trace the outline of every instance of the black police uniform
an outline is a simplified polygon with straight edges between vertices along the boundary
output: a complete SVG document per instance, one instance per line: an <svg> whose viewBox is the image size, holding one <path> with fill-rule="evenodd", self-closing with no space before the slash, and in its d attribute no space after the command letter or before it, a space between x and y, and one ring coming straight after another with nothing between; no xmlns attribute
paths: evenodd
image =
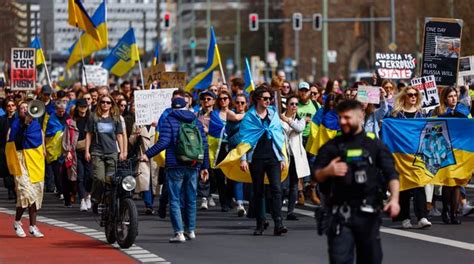
<svg viewBox="0 0 474 264"><path fill-rule="evenodd" d="M329 177L319 185L320 190L323 195L324 219L317 220L326 223L325 232L328 238L330 263L354 263L354 245L357 253L357 263L382 263L382 253L379 230L381 223L381 215L383 204L383 196L388 182L392 180L398 180L398 175L394 167L394 162L391 154L386 147L380 140L376 139L374 134L362 132L356 135L339 135L325 144L318 153L315 163L315 169L321 169L327 166L334 158L339 157L348 164L348 173L343 177Z"/></svg>

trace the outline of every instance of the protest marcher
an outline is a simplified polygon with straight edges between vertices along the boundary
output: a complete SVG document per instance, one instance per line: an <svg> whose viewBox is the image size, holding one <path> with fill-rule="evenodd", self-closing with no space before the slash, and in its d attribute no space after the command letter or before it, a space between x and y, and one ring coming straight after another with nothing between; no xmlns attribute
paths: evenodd
<svg viewBox="0 0 474 264"><path fill-rule="evenodd" d="M314 105L316 109L316 111L320 109L321 107L320 100L321 96L320 92L319 85L315 83L310 83L310 90L311 100Z"/></svg>
<svg viewBox="0 0 474 264"><path fill-rule="evenodd" d="M62 167L62 179L63 191L65 198L65 202L66 206L69 205L74 204L76 200L77 194L78 179L77 174L77 154L76 149L78 141L79 135L79 130L75 120L71 118L67 118L66 121L64 132L62 139L62 144L63 156L65 157L64 164ZM81 196L81 202L84 196ZM81 203L81 206L86 204ZM66 203L67 200L70 203Z"/></svg>
<svg viewBox="0 0 474 264"><path fill-rule="evenodd" d="M241 94L245 94L244 87L245 83L243 79L241 78L233 78L231 81L231 87L232 95L232 99L235 100L236 95Z"/></svg>
<svg viewBox="0 0 474 264"><path fill-rule="evenodd" d="M289 171L287 180L288 186L288 201L287 220L299 220L294 213L293 214L298 195L298 179L311 175L310 170L305 149L303 144L302 133L306 125L305 120L297 116L298 104L298 98L295 96L290 96L287 101L287 107L286 112L281 115L282 124L286 137L286 145L289 156Z"/></svg>
<svg viewBox="0 0 474 264"><path fill-rule="evenodd" d="M126 99L130 99L131 94L132 92L131 85L129 81L125 81L120 84L120 94L121 92L124 96L125 94Z"/></svg>
<svg viewBox="0 0 474 264"><path fill-rule="evenodd" d="M85 158L88 162L92 160L93 169L92 202L99 204L103 190L103 184L110 183L108 175L115 173L115 168L117 161L119 151L124 150L123 141L123 130L113 98L109 95L103 95L98 100L99 104L95 113L91 114L85 129L86 133ZM121 151L119 157L121 161L126 159L125 152ZM116 147L118 142L119 149Z"/></svg>
<svg viewBox="0 0 474 264"><path fill-rule="evenodd" d="M402 220L402 228L408 229L413 227L410 216L410 197L413 196L413 201L414 211L417 218L418 222L416 227L421 228L429 227L433 224L427 219L426 194L423 186L408 190L400 191L400 213L396 220ZM402 89L398 95L397 95L391 115L392 117L405 119L408 118L421 118L425 117L421 110L422 99L421 94L418 90L410 86L409 86Z"/></svg>
<svg viewBox="0 0 474 264"><path fill-rule="evenodd" d="M160 140L153 146L141 157L144 162L166 149L166 178L169 195L170 205L170 216L175 235L169 241L172 243L181 243L186 241L186 237L192 240L196 238L195 234L196 222L196 205L197 177L199 171L203 181L207 180L209 164L207 140L202 125L191 111L187 110L184 98L179 97L173 99L172 104L173 111L167 116L160 127ZM183 123L189 126L194 126L193 131L197 128L201 137L203 155L202 165L194 159L191 163L183 161L178 154L181 154L180 144L175 144L181 136L182 127ZM183 209L184 217L181 212Z"/></svg>
<svg viewBox="0 0 474 264"><path fill-rule="evenodd" d="M15 186L13 177L8 170L6 166L5 146L7 138L7 134L10 127L17 114L15 101L11 99L6 99L3 103L5 111L5 115L0 118L0 152L1 150L0 157L0 165L1 169L0 173L4 179L4 185L8 191L8 200L16 200Z"/></svg>
<svg viewBox="0 0 474 264"><path fill-rule="evenodd" d="M290 83L291 82L285 81L284 80L280 89L281 101L281 111L283 112L285 111L287 106L286 107L287 98L288 98L294 94L293 90Z"/></svg>
<svg viewBox="0 0 474 264"><path fill-rule="evenodd" d="M252 149L241 157L240 167L242 171L250 171L252 182L254 202L256 209L256 228L253 235L263 235L265 225L264 190L264 176L266 175L270 183L271 199L271 212L274 223L274 235L278 236L287 232L287 228L283 224L281 214L282 199L281 184L281 174L286 165L283 151L284 139L283 129L279 115L273 107L269 107L272 99L272 91L267 85L263 84L254 91L252 99L254 104L246 114L241 124L239 133L243 136L242 141L249 142Z"/></svg>
<svg viewBox="0 0 474 264"><path fill-rule="evenodd" d="M19 113L11 125L6 149L7 163L9 171L14 177L17 197L15 221L13 227L18 237L27 237L22 227L21 219L24 212L28 207L30 224L29 229L30 236L38 237L44 237L36 225L37 211L41 208L43 199L45 163L44 160L44 135L37 120L31 118L27 113L28 104L25 101L19 104Z"/></svg>
<svg viewBox="0 0 474 264"><path fill-rule="evenodd" d="M380 136L380 125L383 118L389 113L389 109L388 104L386 100L386 94L384 88L380 88L380 103L378 108L373 104L366 103L362 103L363 108L364 112L364 123L363 125L364 131L373 133L378 139Z"/></svg>
<svg viewBox="0 0 474 264"><path fill-rule="evenodd" d="M392 81L388 80L383 80L382 83L382 87L385 91L386 97L386 101L389 106L390 110L392 109L395 101L395 96L397 93L396 86Z"/></svg>
<svg viewBox="0 0 474 264"><path fill-rule="evenodd" d="M98 104L99 94L97 89L95 88L90 88L89 91L89 93L91 97L92 101L90 105L90 108L91 112L95 112L96 109Z"/></svg>
<svg viewBox="0 0 474 264"><path fill-rule="evenodd" d="M381 212L385 211L392 217L396 216L400 209L398 201L399 185L398 175L394 166L394 161L391 154L382 142L363 130L363 111L361 103L355 100L347 100L340 103L336 106L342 134L329 141L320 149L315 166L316 170L314 175L320 184L320 188L324 196L324 214L320 214L317 218L318 224L321 225L323 221L327 223L327 227L321 231L327 233L329 258L330 263L354 263L354 249L356 253L357 263L382 263L382 250L380 238ZM382 184L386 184L391 194L390 199L385 207L379 191L383 188Z"/></svg>
<svg viewBox="0 0 474 264"><path fill-rule="evenodd" d="M471 98L470 94L469 96L469 91L468 87L464 86L460 86L458 91L459 103L461 103L465 105L468 109L471 108L471 99L474 99L474 98Z"/></svg>

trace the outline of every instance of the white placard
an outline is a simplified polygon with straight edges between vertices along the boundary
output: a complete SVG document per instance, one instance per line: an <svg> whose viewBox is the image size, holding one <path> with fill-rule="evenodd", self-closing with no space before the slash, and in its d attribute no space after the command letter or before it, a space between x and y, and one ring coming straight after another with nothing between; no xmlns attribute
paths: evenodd
<svg viewBox="0 0 474 264"><path fill-rule="evenodd" d="M439 106L440 102L437 86L435 79L435 76L431 75L430 76L426 76L418 78L411 79L411 86L416 89L420 91L422 95L422 108L427 110L431 110Z"/></svg>
<svg viewBox="0 0 474 264"><path fill-rule="evenodd" d="M86 80L87 78L87 83L91 83L95 85L96 86L108 85L108 71L100 66L98 65L85 65L84 68L82 80L83 85L86 85ZM85 71L85 76L84 74Z"/></svg>
<svg viewBox="0 0 474 264"><path fill-rule="evenodd" d="M135 121L136 125L149 125L154 122L158 122L159 118L165 109L171 107L171 100L173 92L179 88L167 88L165 89L143 90L137 90L134 92L135 114Z"/></svg>
<svg viewBox="0 0 474 264"><path fill-rule="evenodd" d="M368 86L359 85L358 88L357 96L357 100L363 103L378 104L380 103L380 87Z"/></svg>

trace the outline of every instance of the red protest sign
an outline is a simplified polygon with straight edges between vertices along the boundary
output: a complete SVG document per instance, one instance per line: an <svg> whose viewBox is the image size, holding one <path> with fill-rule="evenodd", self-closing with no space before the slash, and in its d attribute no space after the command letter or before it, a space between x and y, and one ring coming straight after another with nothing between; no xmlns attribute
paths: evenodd
<svg viewBox="0 0 474 264"><path fill-rule="evenodd" d="M35 54L36 52L34 48L12 48L11 53L11 72L10 85L12 90L18 90L22 91L35 90L36 78L36 63Z"/></svg>

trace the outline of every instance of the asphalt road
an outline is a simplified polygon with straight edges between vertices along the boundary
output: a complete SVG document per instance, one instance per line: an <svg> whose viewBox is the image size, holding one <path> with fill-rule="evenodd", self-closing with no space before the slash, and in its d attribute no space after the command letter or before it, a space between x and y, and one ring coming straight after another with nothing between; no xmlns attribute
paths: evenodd
<svg viewBox="0 0 474 264"><path fill-rule="evenodd" d="M273 237L273 222L264 236L260 237L251 236L255 223L253 219L237 217L236 212L221 213L218 206L206 211L198 211L196 236L197 240L180 244L170 244L168 240L172 234L172 228L168 217L163 220L154 215L150 216L144 215L142 201L136 201L139 208L139 234L136 241L136 245L153 253L171 263L291 263L328 263L326 238L318 236L315 229L315 224L310 207L299 207L300 221L284 221L290 232L283 237ZM432 218L433 227L425 230L411 230L407 231L399 229L401 223L393 223L388 219L384 219L382 235L382 241L384 256L384 263L448 263L453 262L457 264L465 263L474 264L474 215L462 218L462 224L457 226L451 225L444 225L439 217ZM79 212L78 204L71 208L65 208L59 200L51 193L46 193L45 201L39 215L54 219L88 227L93 229L102 230L97 223L97 216L91 213ZM6 199L6 190L0 187L0 208L14 209L14 203ZM474 190L469 189L470 198Z"/></svg>

